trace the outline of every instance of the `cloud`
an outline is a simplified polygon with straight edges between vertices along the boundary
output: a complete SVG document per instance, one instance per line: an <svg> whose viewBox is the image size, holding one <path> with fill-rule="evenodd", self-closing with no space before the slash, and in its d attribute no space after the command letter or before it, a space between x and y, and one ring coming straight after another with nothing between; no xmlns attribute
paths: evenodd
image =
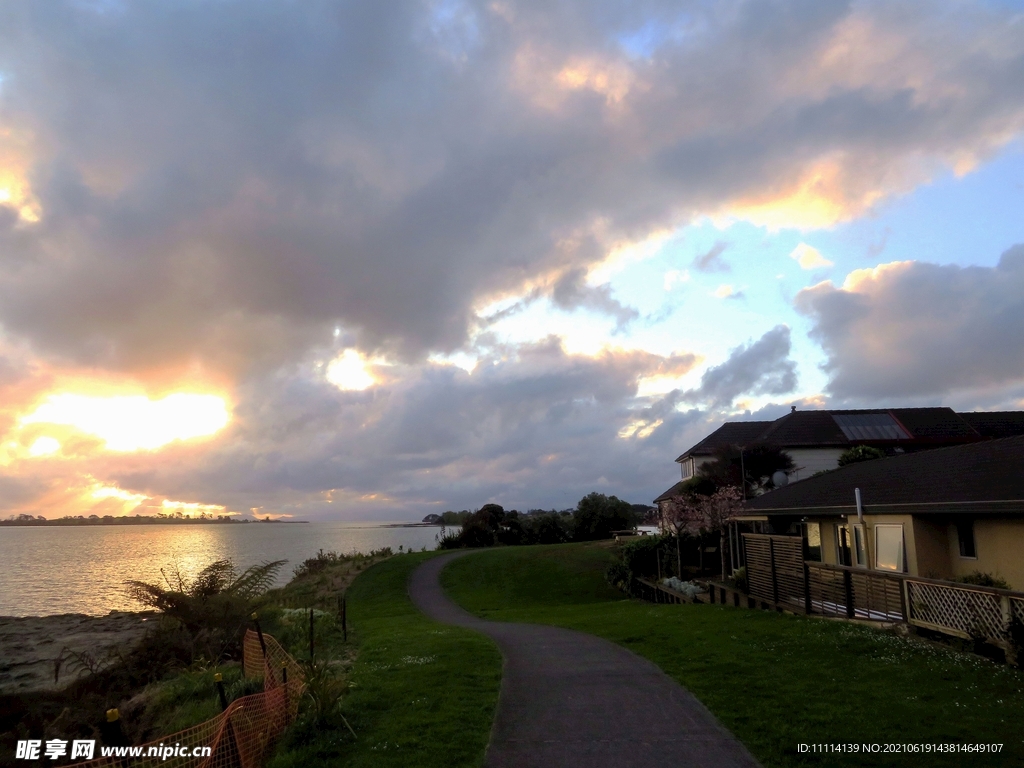
<svg viewBox="0 0 1024 768"><path fill-rule="evenodd" d="M692 263L692 267L698 271L706 273L731 271L731 267L721 258L721 254L727 249L729 243L722 241L717 241L708 251L695 257Z"/></svg>
<svg viewBox="0 0 1024 768"><path fill-rule="evenodd" d="M389 382L365 391L341 391L303 367L280 370L274 377L254 379L243 387L230 432L201 454L171 447L158 456L119 456L103 475L110 484L154 498L185 498L243 511L259 506L262 513L293 513L316 518L331 515L362 519L424 514L432 509L476 507L490 499L511 507L571 506L602 477L617 494L643 502L660 492L664 479L672 475L673 440L679 437L681 425L698 419L665 407L658 413L663 422L643 439L622 440L617 434L637 417L637 387L644 376L680 376L697 363L693 355L658 356L638 351L607 351L596 357L567 354L555 338L544 342L496 349L482 359L472 373L450 365L401 366Z"/></svg>
<svg viewBox="0 0 1024 768"><path fill-rule="evenodd" d="M460 348L477 325L473 309L494 295L512 295L550 274L575 274L603 261L618 242L635 242L703 214L745 217L774 226L826 224L858 215L882 197L903 192L950 166L964 171L1008 142L1024 124L1023 40L1012 32L1010 9L866 3L715 4L692 8L684 22L667 8L579 2L557 7L463 2L450 14L413 1L368 8L320 2L86 4L70 1L7 5L0 14L0 133L12 178L0 228L0 323L47 358L154 378L196 364L233 378L299 358L340 326L353 332L360 350L413 359ZM642 58L615 43L650 25L661 30ZM598 289L565 300L601 304L625 317ZM38 213L36 224L20 213L27 204Z"/></svg>
<svg viewBox="0 0 1024 768"><path fill-rule="evenodd" d="M663 286L665 291L670 291L678 285L689 282L690 278L689 272L684 270L682 271L673 269L665 272L663 278Z"/></svg>
<svg viewBox="0 0 1024 768"><path fill-rule="evenodd" d="M758 395L762 394L779 395L791 392L797 387L796 365L789 357L791 348L790 329L782 324L768 331L758 340L731 350L729 357L724 363L709 369L702 375L700 386L680 396L684 401L708 403L716 407L727 407L742 395Z"/></svg>
<svg viewBox="0 0 1024 768"><path fill-rule="evenodd" d="M620 330L639 317L639 312L634 308L625 306L612 297L610 288L607 284L598 286L589 286L586 282L586 270L579 268L564 273L554 284L551 293L552 302L557 307L568 310L586 309L611 316L617 321L617 328Z"/></svg>
<svg viewBox="0 0 1024 768"><path fill-rule="evenodd" d="M790 254L790 258L794 259L802 269L809 270L832 266L832 262L823 257L819 251L813 247L802 242L793 249Z"/></svg>
<svg viewBox="0 0 1024 768"><path fill-rule="evenodd" d="M724 299L739 299L744 297L743 291L737 291L734 286L727 284L721 284L712 294L715 298Z"/></svg>
<svg viewBox="0 0 1024 768"><path fill-rule="evenodd" d="M996 267L940 265L923 262L896 262L850 273L840 288L828 281L799 292L795 306L813 321L812 337L820 343L827 354L828 392L841 399L905 399L933 398L965 389L990 389L1022 385L1024 377L1024 243L1004 251Z"/></svg>
<svg viewBox="0 0 1024 768"><path fill-rule="evenodd" d="M182 0L172 3L55 2L0 5L0 433L49 394L124 387L155 400L179 390L230 393L233 421L200 447L175 441L153 452L110 456L83 442L30 456L41 435L26 429L1 460L0 503L58 511L100 489L99 504L179 502L316 515L391 516L500 498L504 504L569 505L597 484L634 499L655 496L674 475L670 460L742 394L783 394L796 385L787 329L778 327L707 372L695 392L641 397L637 382L696 362L622 350L592 357L569 355L556 343L501 347L480 331L545 296L559 307L607 313L626 331L638 312L583 276L635 259L628 249L701 217L742 218L771 227L820 227L849 219L952 168L963 174L1013 140L1024 125L1024 45L1011 9L956 3L712 3L689 8L574 0L561 4L427 3L350 4ZM835 391L867 390L903 369L878 369L856 326L875 332L888 311L871 298L899 276L895 269L801 295L830 358ZM1016 380L1015 363L958 349L977 366L934 378ZM1013 306L995 285L978 315L1007 306L1005 327L1017 329ZM468 349L481 357L471 372L428 361ZM345 348L354 350L335 378L357 386L341 391L323 373ZM521 299L488 319L476 313L508 296ZM1016 268L1001 265L992 283L1013 283ZM720 268L722 252L711 250L700 268ZM951 285L985 280L966 270ZM902 327L912 356L925 353ZM656 28L637 53L637 33ZM122 489L131 499L103 495L103 488Z"/></svg>

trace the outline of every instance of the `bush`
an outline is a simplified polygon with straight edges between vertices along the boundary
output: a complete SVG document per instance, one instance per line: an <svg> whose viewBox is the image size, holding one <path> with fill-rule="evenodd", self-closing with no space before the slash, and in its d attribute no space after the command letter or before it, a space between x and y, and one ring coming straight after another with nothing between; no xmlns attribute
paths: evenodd
<svg viewBox="0 0 1024 768"><path fill-rule="evenodd" d="M321 548L314 557L307 559L293 570L294 576L298 578L316 575L331 567L343 564L347 562L358 562L381 557L389 557L393 555L392 547L382 547L367 554L359 553L341 554L335 551L325 551Z"/></svg>
<svg viewBox="0 0 1024 768"><path fill-rule="evenodd" d="M957 578L956 581L960 583L986 587L1011 590L1010 584L1005 579L978 571L975 571L966 575Z"/></svg>
<svg viewBox="0 0 1024 768"><path fill-rule="evenodd" d="M664 536L643 536L626 542L618 547L618 560L607 569L605 577L610 584L628 592L634 578L654 576L658 573L658 559L664 546L670 539Z"/></svg>
<svg viewBox="0 0 1024 768"><path fill-rule="evenodd" d="M633 529L637 522L637 518L630 504L617 498L594 492L581 499L573 516L573 540L582 541L610 538L614 530Z"/></svg>
<svg viewBox="0 0 1024 768"><path fill-rule="evenodd" d="M241 650L241 640L250 617L275 579L277 573L286 561L281 560L250 567L238 576L231 560L219 560L207 566L193 580L184 577L176 565L171 576L163 574L167 586L132 580L125 582L127 597L157 610L184 630L190 642L190 663L201 658L214 662L228 658L237 658Z"/></svg>
<svg viewBox="0 0 1024 768"><path fill-rule="evenodd" d="M623 565L632 576L655 576L658 572L658 558L668 538L663 536L642 536L627 542L620 547L620 560Z"/></svg>
<svg viewBox="0 0 1024 768"><path fill-rule="evenodd" d="M615 562L606 570L605 577L609 584L624 591L628 591L633 577L633 575L625 565L621 562Z"/></svg>
<svg viewBox="0 0 1024 768"><path fill-rule="evenodd" d="M883 458L887 455L880 449L864 445L857 445L843 452L838 459L838 466L842 467L851 464Z"/></svg>
<svg viewBox="0 0 1024 768"><path fill-rule="evenodd" d="M554 512L548 512L520 517L520 522L526 535L525 543L534 544L554 544L568 542L572 537L571 532L572 520L571 516Z"/></svg>

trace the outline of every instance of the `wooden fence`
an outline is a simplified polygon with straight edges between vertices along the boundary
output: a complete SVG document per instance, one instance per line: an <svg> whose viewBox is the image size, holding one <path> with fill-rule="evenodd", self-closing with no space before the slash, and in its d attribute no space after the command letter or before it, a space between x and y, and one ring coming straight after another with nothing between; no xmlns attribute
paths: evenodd
<svg viewBox="0 0 1024 768"><path fill-rule="evenodd" d="M976 586L862 568L832 565L804 560L803 543L800 537L743 533L749 592L751 597L781 609L853 619L901 622L963 638L986 641L1004 649L1009 656L1016 652L1024 629L1024 593Z"/></svg>

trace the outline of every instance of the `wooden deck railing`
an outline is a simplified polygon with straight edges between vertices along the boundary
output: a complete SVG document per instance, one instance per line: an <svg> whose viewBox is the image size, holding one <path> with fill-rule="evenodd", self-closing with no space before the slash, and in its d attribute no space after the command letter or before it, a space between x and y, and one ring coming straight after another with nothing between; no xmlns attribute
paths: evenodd
<svg viewBox="0 0 1024 768"><path fill-rule="evenodd" d="M1024 628L1024 593L862 568L827 564L803 560L803 541L798 537L757 534L743 534L747 557L747 574L750 596L786 610L854 619L901 622L967 639L983 640L1004 649L1009 656L1014 654Z"/></svg>

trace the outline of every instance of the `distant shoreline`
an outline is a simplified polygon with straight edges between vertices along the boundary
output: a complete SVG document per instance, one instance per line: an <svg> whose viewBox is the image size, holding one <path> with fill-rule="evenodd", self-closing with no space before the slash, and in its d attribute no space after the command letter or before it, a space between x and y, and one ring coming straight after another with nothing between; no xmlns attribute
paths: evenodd
<svg viewBox="0 0 1024 768"><path fill-rule="evenodd" d="M217 525L228 524L232 525L245 524L286 524L306 523L310 521L278 520L254 520L250 519L238 520L233 519L173 518L163 518L148 516L133 516L127 517L80 518L64 518L49 520L0 520L0 527L63 527L109 525Z"/></svg>

